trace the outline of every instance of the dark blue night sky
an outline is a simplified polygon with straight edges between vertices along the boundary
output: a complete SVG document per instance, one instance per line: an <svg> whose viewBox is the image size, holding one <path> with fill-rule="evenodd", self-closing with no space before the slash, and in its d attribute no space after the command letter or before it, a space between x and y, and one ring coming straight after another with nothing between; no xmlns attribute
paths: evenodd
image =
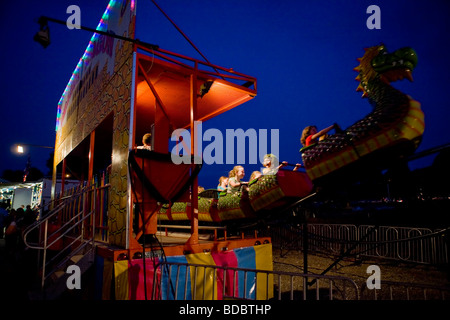
<svg viewBox="0 0 450 320"><path fill-rule="evenodd" d="M414 82L403 81L392 84L420 102L425 115L426 129L419 151L449 143L448 122L450 111L448 100L448 87L450 83L450 66L448 62L450 43L450 2L445 0L392 1L336 0L332 1L202 0L159 0L158 3L212 63L256 77L258 81L258 94L256 98L203 124L203 128L232 129L280 129L280 158L293 163L301 161L299 152L301 131L306 125L316 124L320 129L336 122L344 129L371 111L371 105L355 90L358 84L354 67L358 64L356 59L364 54L363 48L384 43L390 51L406 46L414 47L420 59L414 73ZM92 35L87 31L69 30L63 26L50 23L52 44L45 50L32 39L38 29L37 18L44 15L63 20L67 20L66 8L73 3L80 7L82 25L95 29L109 1L61 0L13 1L2 4L0 24L2 32L0 103L2 133L0 171L7 169L24 169L27 156L19 157L11 152L12 145L19 142L47 146L54 146L57 103ZM137 0L137 36L140 40L156 44L165 49L198 58L200 57L149 0ZM226 175L233 165L204 166L198 184L214 188L220 175ZM30 152L32 164L47 173L45 162L49 156L48 149L31 148ZM377 5L381 11L381 29L369 29L365 24L370 15L366 11L370 5ZM412 169L431 164L433 158L409 163ZM245 165L247 176L260 165Z"/></svg>

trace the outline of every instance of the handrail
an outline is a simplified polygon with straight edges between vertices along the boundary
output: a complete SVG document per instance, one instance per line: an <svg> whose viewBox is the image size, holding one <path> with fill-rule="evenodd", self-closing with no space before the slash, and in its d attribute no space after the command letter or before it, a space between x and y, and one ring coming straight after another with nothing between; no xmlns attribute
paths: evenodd
<svg viewBox="0 0 450 320"><path fill-rule="evenodd" d="M161 58L167 61L178 65L185 68L193 69L197 69L202 72L211 75L218 76L222 78L227 78L244 81L249 81L253 83L255 87L255 90L249 89L247 90L252 91L256 91L256 86L257 78L238 72L231 68L227 68L186 56L160 48L152 49L151 51L147 48L138 44L137 47L138 48ZM198 65L215 69L216 72L209 72L206 70L202 70L198 69ZM175 59L170 56L189 61L190 63L194 63L196 65L194 67ZM222 72L221 74L216 70L221 70ZM223 72L230 73L225 75Z"/></svg>
<svg viewBox="0 0 450 320"><path fill-rule="evenodd" d="M27 238L30 232L36 229L42 225L43 224L47 222L62 210L65 208L65 202L61 202L56 208L52 209L46 217L40 220L36 221L25 229L22 234L23 240L26 247L33 249L42 249L44 248L33 246L35 245L28 243Z"/></svg>
<svg viewBox="0 0 450 320"><path fill-rule="evenodd" d="M64 196L60 198L52 201L55 202L61 202L57 206L45 215L45 217L41 217L41 219L35 222L29 226L24 230L22 235L24 243L27 247L34 249L43 249L43 247L35 247L28 243L27 238L28 234L32 231L56 216L61 210L65 208L67 203L74 199L74 197L80 196L80 195L89 190L84 190L93 187L91 186L85 187L79 192L69 196ZM68 221L70 223L72 219ZM52 236L53 234L49 235Z"/></svg>
<svg viewBox="0 0 450 320"><path fill-rule="evenodd" d="M90 242L94 247L95 237L95 221L97 194L97 188L95 184L84 186L81 190L80 190L69 196L58 199L61 202L44 217L31 225L23 231L23 239L24 243L28 248L42 250L41 290L43 289L47 278L56 271L74 255L82 249ZM59 215L61 211L77 200L81 200L81 210L77 210L72 213L67 221L63 221L58 229L50 234L48 232L49 221L55 219L59 221L61 220ZM61 250L47 262L47 250L66 237L76 228L82 226L72 241L64 246ZM29 234L36 230L39 232L38 243L30 243L28 239ZM46 273L46 267L59 258L64 251L65 256L60 262L56 264L50 272ZM84 229L85 221L93 216L91 229L87 237ZM70 248L78 241L83 242L83 240L87 240L75 248L68 254L66 249ZM93 192L92 202L88 202L89 192ZM55 238L52 239L57 233L62 233Z"/></svg>

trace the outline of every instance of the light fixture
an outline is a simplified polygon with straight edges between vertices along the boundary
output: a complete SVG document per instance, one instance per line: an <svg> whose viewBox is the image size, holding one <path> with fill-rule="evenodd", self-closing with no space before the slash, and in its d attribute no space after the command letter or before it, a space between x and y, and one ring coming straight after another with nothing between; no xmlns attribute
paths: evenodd
<svg viewBox="0 0 450 320"><path fill-rule="evenodd" d="M200 98L201 98L208 93L213 83L213 81L211 80L207 80L202 84L200 88L199 93Z"/></svg>
<svg viewBox="0 0 450 320"><path fill-rule="evenodd" d="M33 147L49 149L54 149L54 147L38 145L21 143L19 144L15 144L13 145L13 149L11 149L11 151L16 150L13 152L18 152L16 153L21 154L25 153L26 149L29 149L25 147Z"/></svg>
<svg viewBox="0 0 450 320"><path fill-rule="evenodd" d="M37 42L40 43L45 49L50 43L50 33L48 23L46 18L44 17L40 17L38 21L40 25L40 29L35 35L33 39Z"/></svg>
<svg viewBox="0 0 450 320"><path fill-rule="evenodd" d="M39 43L45 48L50 44L50 33L48 23L49 21L60 24L66 26L68 22L52 18L50 17L42 16L36 21L40 24L40 29L35 35L33 39ZM149 48L153 50L158 50L160 46L153 44L143 42L137 39L134 39L118 35L105 31L89 28L81 25L76 27L80 29L87 31L121 40L122 40L137 44L146 48Z"/></svg>

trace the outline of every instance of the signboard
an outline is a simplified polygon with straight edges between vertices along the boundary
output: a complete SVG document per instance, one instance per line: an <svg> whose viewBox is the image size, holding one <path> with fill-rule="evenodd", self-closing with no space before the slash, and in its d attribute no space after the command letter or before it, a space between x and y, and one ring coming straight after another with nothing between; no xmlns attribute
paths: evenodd
<svg viewBox="0 0 450 320"><path fill-rule="evenodd" d="M108 115L113 114L111 185L119 186L112 191L108 214L110 243L122 246L127 246L127 185L126 164L130 127L130 117L133 71L133 43L104 35L94 34L91 39L70 80L58 104L54 164L52 185L56 185L57 166L65 158L99 126ZM135 30L136 0L111 0L97 28L102 31L128 38L134 38Z"/></svg>
<svg viewBox="0 0 450 320"><path fill-rule="evenodd" d="M57 163L74 148L94 129L98 122L86 123L83 119L89 114L99 114L100 118L94 119L100 121L110 112L111 103L105 102L102 97L115 76L121 67L118 63L126 54L131 57L132 47L131 43L104 35L94 34L91 39L83 55L79 61L58 104L56 124L56 130L57 134L55 146L56 147L55 158ZM135 12L135 0L111 0L96 29L129 38L134 38Z"/></svg>

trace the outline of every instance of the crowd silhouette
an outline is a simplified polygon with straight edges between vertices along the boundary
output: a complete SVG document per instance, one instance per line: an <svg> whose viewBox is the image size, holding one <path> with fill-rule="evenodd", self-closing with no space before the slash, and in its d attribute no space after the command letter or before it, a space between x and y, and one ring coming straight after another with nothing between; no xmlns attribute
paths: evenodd
<svg viewBox="0 0 450 320"><path fill-rule="evenodd" d="M38 268L37 261L37 253L33 250L28 250L23 241L22 233L29 226L35 222L38 216L38 211L30 206L25 207L13 208L6 202L0 202L0 281L2 290L0 290L0 299L5 300L29 300L28 292L34 285Z"/></svg>

